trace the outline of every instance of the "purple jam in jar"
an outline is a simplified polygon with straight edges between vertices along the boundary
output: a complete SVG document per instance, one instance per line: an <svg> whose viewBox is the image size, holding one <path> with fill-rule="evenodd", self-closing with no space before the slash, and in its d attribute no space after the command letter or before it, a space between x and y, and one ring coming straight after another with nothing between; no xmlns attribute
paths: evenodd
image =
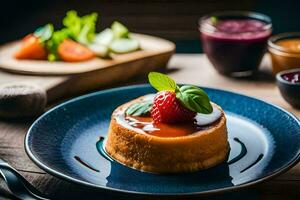
<svg viewBox="0 0 300 200"><path fill-rule="evenodd" d="M231 76L246 76L251 75L256 72L267 47L267 41L271 34L271 23L268 17L257 13L241 12L235 12L231 15L227 12L209 16L202 18L200 27L203 49L210 61L219 73Z"/></svg>

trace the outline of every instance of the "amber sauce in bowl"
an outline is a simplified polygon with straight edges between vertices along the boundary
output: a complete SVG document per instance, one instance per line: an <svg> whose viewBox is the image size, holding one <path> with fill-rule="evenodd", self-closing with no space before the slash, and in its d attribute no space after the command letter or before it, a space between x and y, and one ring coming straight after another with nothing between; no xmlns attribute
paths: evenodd
<svg viewBox="0 0 300 200"><path fill-rule="evenodd" d="M269 41L268 42L268 49L270 53L272 62L273 72L275 74L281 71L290 69L299 68L300 64L300 33L286 33L277 35L271 37Z"/></svg>

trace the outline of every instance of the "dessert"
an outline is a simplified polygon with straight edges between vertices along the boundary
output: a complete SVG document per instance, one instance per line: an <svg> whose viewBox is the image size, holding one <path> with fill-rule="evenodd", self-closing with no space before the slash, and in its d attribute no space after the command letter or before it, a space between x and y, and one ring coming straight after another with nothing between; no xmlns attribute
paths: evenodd
<svg viewBox="0 0 300 200"><path fill-rule="evenodd" d="M157 94L151 94L143 96L124 104L120 106L113 112L108 133L108 137L104 147L109 156L120 163L132 168L143 171L158 173L168 173L191 172L211 167L223 162L227 158L229 150L229 145L227 139L227 131L225 114L219 106L210 102L209 98L205 92L199 88L187 85L180 87L168 76L153 71L149 75L149 83L159 91Z"/></svg>

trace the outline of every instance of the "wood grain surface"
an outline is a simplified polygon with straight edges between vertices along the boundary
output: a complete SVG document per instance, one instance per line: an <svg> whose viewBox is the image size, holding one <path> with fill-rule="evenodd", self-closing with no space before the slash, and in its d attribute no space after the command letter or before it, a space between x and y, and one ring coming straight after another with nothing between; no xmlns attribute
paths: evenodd
<svg viewBox="0 0 300 200"><path fill-rule="evenodd" d="M204 55L196 54L177 54L172 58L167 71L177 82L196 84L202 86L218 88L232 91L252 96L280 106L291 112L300 118L300 111L293 108L286 103L280 95L270 71L270 67L268 57L266 57L262 65L261 70L256 78L248 79L234 79L222 76L216 73ZM54 199L125 199L126 196L114 193L105 193L99 190L90 189L60 180L42 171L31 162L24 151L24 137L28 128L34 119L24 121L6 121L0 120L0 157L9 162L12 166L16 168L36 187L41 191ZM206 197L209 199L270 199L274 200L285 199L300 199L300 163L287 172L273 179L245 190ZM5 185L1 181L0 194L0 199L12 199L11 195L7 191ZM145 80L140 81L136 78L127 84L134 82L144 82ZM153 196L145 199L155 199ZM141 199L138 197L129 199ZM178 197L176 199L187 199Z"/></svg>

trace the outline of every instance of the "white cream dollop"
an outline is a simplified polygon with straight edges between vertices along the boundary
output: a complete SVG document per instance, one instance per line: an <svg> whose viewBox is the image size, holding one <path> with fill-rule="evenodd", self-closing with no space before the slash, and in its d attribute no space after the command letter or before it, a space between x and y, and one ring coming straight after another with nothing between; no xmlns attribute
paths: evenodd
<svg viewBox="0 0 300 200"><path fill-rule="evenodd" d="M195 117L196 123L197 125L202 126L210 124L214 122L220 118L222 114L221 110L217 107L218 106L213 105L213 112L209 114L207 114L197 113Z"/></svg>

